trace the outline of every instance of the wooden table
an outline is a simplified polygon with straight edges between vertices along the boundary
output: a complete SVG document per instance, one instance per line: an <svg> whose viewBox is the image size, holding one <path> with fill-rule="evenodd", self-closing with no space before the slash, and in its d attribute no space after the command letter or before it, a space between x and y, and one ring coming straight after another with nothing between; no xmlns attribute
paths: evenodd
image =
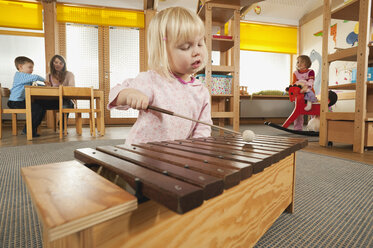
<svg viewBox="0 0 373 248"><path fill-rule="evenodd" d="M32 99L58 99L59 95L59 87L30 86L25 86L26 115L27 140L32 140L32 124L31 103ZM97 112L97 126L101 136L105 135L104 114L104 94L103 90L94 89L94 97L96 101L96 107L100 109L100 112ZM77 91L72 95L63 96L70 99L83 100L89 100L90 96Z"/></svg>

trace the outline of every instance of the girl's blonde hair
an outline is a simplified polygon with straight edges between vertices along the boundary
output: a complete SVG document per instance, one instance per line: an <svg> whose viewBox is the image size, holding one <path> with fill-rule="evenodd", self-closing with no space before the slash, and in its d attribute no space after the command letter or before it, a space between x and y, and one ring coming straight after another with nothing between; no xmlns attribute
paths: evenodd
<svg viewBox="0 0 373 248"><path fill-rule="evenodd" d="M181 41L187 41L193 39L198 35L205 35L205 30L204 25L201 19L194 13L182 7L172 7L160 11L151 21L149 25L147 42L148 50L148 68L156 71L167 78L173 79L174 77L171 71L167 51L167 44L174 44ZM201 70L205 65L207 61L203 61L201 67L197 70ZM206 46L204 44L204 49L206 49L205 54L207 54ZM205 60L207 59L205 55Z"/></svg>

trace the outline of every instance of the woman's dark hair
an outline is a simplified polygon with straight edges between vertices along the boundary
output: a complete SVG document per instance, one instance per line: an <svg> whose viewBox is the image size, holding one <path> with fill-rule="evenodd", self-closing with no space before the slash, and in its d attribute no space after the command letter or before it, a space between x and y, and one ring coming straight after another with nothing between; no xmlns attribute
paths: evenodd
<svg viewBox="0 0 373 248"><path fill-rule="evenodd" d="M58 79L59 82L62 83L64 82L66 75L67 72L65 59L60 55L54 55L50 61L50 71L51 75L57 79ZM59 59L64 65L61 71L62 72L56 71L56 70L53 63L54 63L55 59Z"/></svg>

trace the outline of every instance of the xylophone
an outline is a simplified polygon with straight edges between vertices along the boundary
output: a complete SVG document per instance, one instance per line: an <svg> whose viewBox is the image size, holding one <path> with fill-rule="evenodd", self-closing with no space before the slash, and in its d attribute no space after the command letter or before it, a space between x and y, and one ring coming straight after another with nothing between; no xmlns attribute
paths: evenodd
<svg viewBox="0 0 373 248"><path fill-rule="evenodd" d="M294 204L295 152L307 146L307 140L303 139L257 135L253 141L249 143L243 141L241 137L225 136L136 144L129 146L119 145L77 149L74 153L75 158L109 180L132 190L141 202L136 209L93 225L89 227L89 236L79 229L76 233L66 232L66 237L56 236L44 243L55 244L66 239L95 246L110 247L132 247L136 246L149 247L206 247L253 246L284 210L293 212ZM22 172L27 182L27 173Z"/></svg>

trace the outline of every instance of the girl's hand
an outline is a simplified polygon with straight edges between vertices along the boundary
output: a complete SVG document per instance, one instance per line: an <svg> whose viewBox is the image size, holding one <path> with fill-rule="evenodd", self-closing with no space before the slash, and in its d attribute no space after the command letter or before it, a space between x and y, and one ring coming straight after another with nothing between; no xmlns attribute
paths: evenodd
<svg viewBox="0 0 373 248"><path fill-rule="evenodd" d="M45 86L52 86L52 84L48 81L43 82L45 83Z"/></svg>
<svg viewBox="0 0 373 248"><path fill-rule="evenodd" d="M147 109L149 104L149 100L148 96L147 96L138 90L130 88L121 91L118 95L116 101L116 105L129 105L131 108L139 110L143 109Z"/></svg>

